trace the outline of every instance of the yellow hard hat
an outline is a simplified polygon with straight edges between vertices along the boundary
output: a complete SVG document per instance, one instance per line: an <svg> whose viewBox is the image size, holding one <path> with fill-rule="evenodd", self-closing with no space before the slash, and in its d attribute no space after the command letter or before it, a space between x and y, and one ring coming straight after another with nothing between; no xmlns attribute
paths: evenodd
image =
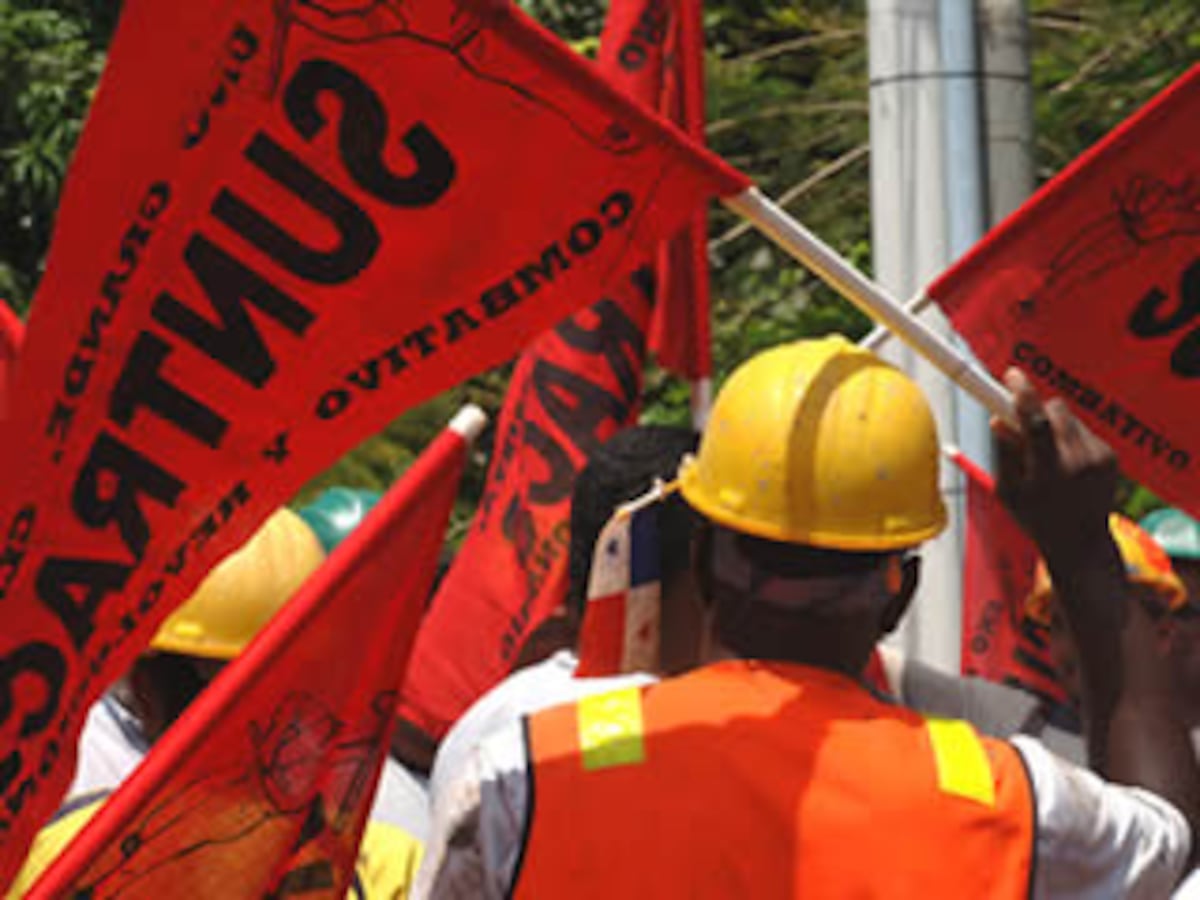
<svg viewBox="0 0 1200 900"><path fill-rule="evenodd" d="M901 372L839 336L786 344L759 354L736 370L718 395L696 457L685 460L680 472L681 491L689 504L708 519L742 533L771 540L848 551L886 551L914 546L938 534L947 523L938 483L939 445L932 413L919 388Z"/></svg>
<svg viewBox="0 0 1200 900"><path fill-rule="evenodd" d="M1113 512L1109 519L1110 531L1123 562L1129 582L1146 585L1154 589L1162 601L1167 611L1175 611L1184 605L1187 599L1186 588L1174 571L1169 557L1157 542L1143 529L1126 517ZM1051 603L1054 593L1050 577L1044 562L1039 559L1035 573L1033 587L1026 601L1026 615L1036 623L1048 626L1051 620Z"/></svg>
<svg viewBox="0 0 1200 900"><path fill-rule="evenodd" d="M324 552L316 536L300 517L284 507L272 515L245 545L228 556L211 571L194 594L165 620L150 645L157 650L185 655L226 660L234 658L294 593L323 560Z"/></svg>

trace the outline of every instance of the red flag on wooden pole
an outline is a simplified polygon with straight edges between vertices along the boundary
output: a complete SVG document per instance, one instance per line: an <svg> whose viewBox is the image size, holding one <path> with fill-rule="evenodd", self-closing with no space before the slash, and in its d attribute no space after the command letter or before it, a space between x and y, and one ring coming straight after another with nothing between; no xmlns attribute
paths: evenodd
<svg viewBox="0 0 1200 900"><path fill-rule="evenodd" d="M523 355L509 386L498 427L498 439L479 513L422 627L403 695L403 718L436 739L474 700L509 672L526 637L563 601L566 588L569 497L574 475L594 446L637 419L646 333L650 333L661 364L688 378L706 377L710 368L705 210L699 204L682 231L659 248L657 289L650 268L637 269L609 298L533 342ZM704 138L703 39L699 0L615 0L610 5L599 47L598 66L612 85L650 109L658 109L694 137Z"/></svg>
<svg viewBox="0 0 1200 900"><path fill-rule="evenodd" d="M699 414L698 425L707 417L707 382L712 373L711 328L707 209L698 205L684 227L661 248L659 267L659 298L649 340L661 366L689 380L706 383L693 388L700 396L694 398L693 409ZM704 144L706 127L704 41L702 0L675 0L677 23L668 46L661 111L700 144Z"/></svg>
<svg viewBox="0 0 1200 900"><path fill-rule="evenodd" d="M657 110L702 145L705 137L704 42L702 0L611 0L598 55L598 66L612 84L644 105ZM689 380L707 379L711 374L710 313L706 210L698 206L683 227L660 247L658 298L650 331L650 345L662 366Z"/></svg>
<svg viewBox="0 0 1200 900"><path fill-rule="evenodd" d="M748 181L605 83L591 66L508 5L478 0L343 4L272 0L163 2L129 0L69 176L18 372L8 433L15 436L0 502L0 531L6 542L0 590L6 625L0 640L0 758L0 885L12 875L38 825L55 809L70 777L76 736L86 710L211 567L308 479L412 405L507 357L624 276L709 195L737 193Z"/></svg>
<svg viewBox="0 0 1200 900"><path fill-rule="evenodd" d="M995 495L992 477L956 449L947 454L967 477L967 525L963 577L963 624L961 666L963 674L1016 686L1056 703L1066 700L1053 669L1045 629L1035 626L1025 614L1026 601L1031 591L1038 554L1036 548Z"/></svg>
<svg viewBox="0 0 1200 900"><path fill-rule="evenodd" d="M1174 503L1200 514L1200 419L1192 415L1200 371L1200 69L1197 65L1032 197L928 289L981 360L996 375L1014 363L1026 371L1044 391L1064 397L1081 419L1114 447L1126 472Z"/></svg>
<svg viewBox="0 0 1200 900"><path fill-rule="evenodd" d="M433 738L439 738L475 699L510 672L526 638L564 601L567 585L570 502L575 476L591 452L620 429L635 423L640 405L646 331L654 301L653 273L648 266L633 272L618 290L539 337L523 352L510 380L500 417L485 489L472 525L421 627L402 697L402 717Z"/></svg>
<svg viewBox="0 0 1200 900"><path fill-rule="evenodd" d="M226 669L158 743L144 762L66 849L27 896L34 898L93 896L204 898L223 896L270 896L299 869L329 897L345 897L394 722L397 693L433 577L464 463L467 443L482 425L482 414L469 407L434 441L376 507L237 660Z"/></svg>

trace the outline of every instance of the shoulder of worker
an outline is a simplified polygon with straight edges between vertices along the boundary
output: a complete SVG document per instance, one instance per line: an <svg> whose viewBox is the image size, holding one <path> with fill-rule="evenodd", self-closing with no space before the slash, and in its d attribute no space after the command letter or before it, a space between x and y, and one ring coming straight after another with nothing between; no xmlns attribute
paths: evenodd
<svg viewBox="0 0 1200 900"><path fill-rule="evenodd" d="M1192 837L1186 818L1172 804L1146 789L1110 783L1088 770L1055 755L1035 738L1019 734L1010 740L1025 764L1034 796L1036 827L1035 897L1105 898L1109 897L1148 898L1168 897L1181 875L1190 853Z"/></svg>
<svg viewBox="0 0 1200 900"><path fill-rule="evenodd" d="M482 738L465 753L465 761L456 774L443 783L432 809L430 836L414 890L414 897L465 898L506 898L516 874L529 812L529 762L524 721L519 719Z"/></svg>
<svg viewBox="0 0 1200 900"><path fill-rule="evenodd" d="M430 779L431 803L436 807L452 782L458 780L472 752L485 737L519 721L522 716L580 699L586 696L628 686L647 684L655 680L653 676L642 673L600 678L575 678L578 659L573 652L564 649L540 663L519 670L482 696L450 729L439 747Z"/></svg>

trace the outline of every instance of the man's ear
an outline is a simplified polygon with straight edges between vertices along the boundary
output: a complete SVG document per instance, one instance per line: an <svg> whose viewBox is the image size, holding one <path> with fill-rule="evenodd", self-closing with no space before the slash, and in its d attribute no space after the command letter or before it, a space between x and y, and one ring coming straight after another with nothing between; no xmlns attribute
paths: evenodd
<svg viewBox="0 0 1200 900"><path fill-rule="evenodd" d="M886 585L890 598L885 608L881 622L881 634L889 634L896 629L906 613L915 594L920 579L921 559L916 555L897 555L890 556L887 562Z"/></svg>

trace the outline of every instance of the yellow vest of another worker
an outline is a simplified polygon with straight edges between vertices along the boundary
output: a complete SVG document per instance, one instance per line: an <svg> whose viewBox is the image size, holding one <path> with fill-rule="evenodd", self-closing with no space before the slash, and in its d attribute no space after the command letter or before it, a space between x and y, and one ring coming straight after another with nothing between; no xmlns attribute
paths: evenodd
<svg viewBox="0 0 1200 900"><path fill-rule="evenodd" d="M919 898L937 897L1014 898L1029 894L1034 851L1034 802L1025 766L1012 745L979 737L967 723L924 718L876 699L856 682L827 671L798 666L737 661L718 664L660 684L590 698L530 717L531 823L514 893L517 898L588 897Z"/></svg>

